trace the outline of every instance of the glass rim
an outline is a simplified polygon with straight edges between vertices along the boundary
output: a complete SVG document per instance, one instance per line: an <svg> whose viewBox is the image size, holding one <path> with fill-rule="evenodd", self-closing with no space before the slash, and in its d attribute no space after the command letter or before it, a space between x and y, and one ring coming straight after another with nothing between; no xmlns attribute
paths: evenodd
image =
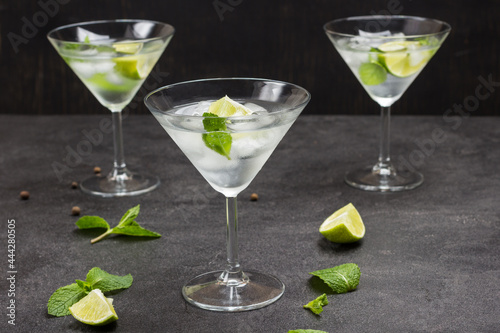
<svg viewBox="0 0 500 333"><path fill-rule="evenodd" d="M301 90L301 91L305 92L306 97L304 101L292 107L266 114L253 114L245 116L241 116L219 117L221 118L235 120L242 120L246 119L251 120L258 118L273 116L294 111L295 110L303 108L308 104L311 98L310 92L306 89L298 85L284 81L271 79L262 78L240 77L220 77L218 78L209 78L192 80L175 83L158 88L152 91L145 96L143 100L145 104L149 109L170 117L193 119L203 119L203 116L198 116L169 113L170 110L167 111L161 110L153 106L149 100L151 96L161 91L171 89L179 86L196 83L206 82L229 81L243 81L266 82L291 86Z"/></svg>
<svg viewBox="0 0 500 333"><path fill-rule="evenodd" d="M358 35L336 31L329 28L327 26L334 23L345 21L357 21L365 20L363 21L374 20L383 20L387 22L388 18L392 20L394 19L401 20L410 19L418 21L432 21L443 25L445 28L441 31L433 33L423 34L406 35L403 37L399 36L362 36L368 39L375 38L385 40L397 39L406 38L417 38L434 36L451 32L451 26L447 22L437 19L428 18L424 17L403 15L366 15L364 16L356 16L340 18L329 21L323 25L324 31L328 34L332 34L345 37L357 37Z"/></svg>
<svg viewBox="0 0 500 333"><path fill-rule="evenodd" d="M151 23L172 28L170 32L164 35L141 39L137 39L137 41L149 40L153 40L162 38L173 35L175 32L175 28L170 24L159 21L144 19L110 19L108 20L96 20L73 23L57 27L49 31L46 36L49 39L65 42L68 40L66 40L51 36L53 34L59 31L80 26L87 26L99 24L120 23ZM71 42L76 44L80 43L84 44L83 42L73 41Z"/></svg>

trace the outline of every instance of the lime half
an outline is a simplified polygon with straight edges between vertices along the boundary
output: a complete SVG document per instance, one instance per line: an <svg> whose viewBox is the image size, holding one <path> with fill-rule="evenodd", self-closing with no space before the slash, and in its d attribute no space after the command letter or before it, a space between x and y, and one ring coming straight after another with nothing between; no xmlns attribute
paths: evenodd
<svg viewBox="0 0 500 333"><path fill-rule="evenodd" d="M426 48L419 50L423 45L417 41L395 41L382 44L378 48L382 53L378 57L380 62L387 70L391 74L397 77L401 77L402 78L410 76L420 71L428 62L434 53L434 50Z"/></svg>
<svg viewBox="0 0 500 333"><path fill-rule="evenodd" d="M365 234L365 227L361 218L361 217L355 207L350 202L349 204L338 210L325 220L320 227L319 230L322 235L329 240L336 243L350 243L355 242L363 238Z"/></svg>
<svg viewBox="0 0 500 333"><path fill-rule="evenodd" d="M106 298L100 289L94 289L89 294L73 305L68 309L74 318L81 322L89 325L98 326L105 325L117 320L118 318L112 304L112 299Z"/></svg>
<svg viewBox="0 0 500 333"><path fill-rule="evenodd" d="M227 96L226 96L212 103L209 108L208 112L216 115L220 117L243 116L252 114L251 110L241 104L234 101Z"/></svg>

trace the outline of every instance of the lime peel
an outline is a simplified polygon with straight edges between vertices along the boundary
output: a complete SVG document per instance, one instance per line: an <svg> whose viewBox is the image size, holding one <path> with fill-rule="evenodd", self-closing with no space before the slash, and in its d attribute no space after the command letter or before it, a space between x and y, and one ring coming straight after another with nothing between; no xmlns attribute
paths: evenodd
<svg viewBox="0 0 500 333"><path fill-rule="evenodd" d="M118 52L126 54L135 54L139 52L142 48L143 47L143 43L132 42L128 41L119 41L121 42L117 42L112 45L116 52Z"/></svg>
<svg viewBox="0 0 500 333"><path fill-rule="evenodd" d="M139 80L145 79L149 74L153 68L154 64L149 62L147 56L143 55L137 56L131 56L117 57L112 59L115 64L115 70L122 75L130 79Z"/></svg>
<svg viewBox="0 0 500 333"><path fill-rule="evenodd" d="M387 78L387 71L382 65L377 62L362 63L358 70L361 82L366 85L376 85L381 84L385 82Z"/></svg>

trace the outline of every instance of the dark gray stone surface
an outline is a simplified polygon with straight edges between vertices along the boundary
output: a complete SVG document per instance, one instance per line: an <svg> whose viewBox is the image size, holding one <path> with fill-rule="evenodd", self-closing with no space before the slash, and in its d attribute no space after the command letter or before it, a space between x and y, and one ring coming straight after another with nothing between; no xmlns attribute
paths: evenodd
<svg viewBox="0 0 500 333"><path fill-rule="evenodd" d="M160 175L162 187L144 196L114 199L94 198L70 187L70 183L91 175L95 164L107 170L112 162L112 144L110 135L64 174L60 182L52 168L53 161L63 164L68 148L76 149L85 139L81 131L96 129L103 116L0 116L0 267L0 331L37 332L286 332L290 329L305 328L339 332L498 332L500 301L500 118L470 118L448 124L440 117L393 117L392 156L397 163L402 158L413 162L426 177L421 188L402 193L368 193L348 187L342 180L344 172L358 162L374 162L377 156L378 116L303 116L299 118L252 184L239 197L240 227L240 257L243 267L269 272L281 278L287 289L278 302L260 310L238 313L219 313L202 310L186 304L180 292L183 283L197 274L222 267L225 259L224 199L209 186L151 116L135 116L124 120L125 149L128 163ZM115 324L97 329L83 325L71 317L57 318L47 315L46 301L57 288L83 278L94 265L114 274L133 274L134 282L130 288L114 295L115 307L120 318ZM114 224L128 208L141 203L140 223L162 234L163 238L152 240L112 237L94 245L88 242L97 233L78 231L73 223L78 219L70 215L72 205L81 207L82 215L100 215ZM319 317L301 307L325 290L307 272L348 262L358 263L363 274L357 291L346 294L329 296L330 303ZM322 238L317 229L326 217L350 201L356 206L363 218L367 229L365 239L355 245L335 245ZM8 219L15 219L16 241L15 326L8 325L7 240ZM446 134L441 143L432 145L428 141L437 127ZM26 202L19 199L20 190L28 190L32 196ZM250 202L251 192L259 193L260 201Z"/></svg>

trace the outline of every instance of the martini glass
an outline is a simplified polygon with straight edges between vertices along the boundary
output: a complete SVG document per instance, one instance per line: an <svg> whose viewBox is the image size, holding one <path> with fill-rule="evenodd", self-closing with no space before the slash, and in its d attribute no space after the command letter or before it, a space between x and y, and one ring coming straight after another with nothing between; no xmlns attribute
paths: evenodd
<svg viewBox="0 0 500 333"><path fill-rule="evenodd" d="M158 22L142 20L111 20L79 23L60 27L49 32L47 37L59 54L99 102L112 112L114 147L114 166L107 176L96 175L81 182L80 187L86 193L103 197L128 196L137 195L151 191L159 185L159 179L155 176L133 172L128 169L125 162L122 129L122 111L131 101L162 54L174 34L174 28L170 25Z"/></svg>
<svg viewBox="0 0 500 333"><path fill-rule="evenodd" d="M284 284L274 276L254 271L242 270L239 262L237 232L238 225L237 210L237 195L247 187L263 166L283 137L309 101L311 96L304 88L288 83L263 79L243 78L231 78L227 79L210 79L186 82L163 87L149 94L145 99L145 103L154 116L195 167L214 189L226 196L227 238L227 264L225 269L199 275L188 282L182 289L183 296L190 303L205 309L217 311L242 311L255 309L268 305L280 298L285 288ZM221 98L225 95L254 111L251 115L225 118L219 118L219 131L211 131L206 128L207 122L214 118L203 117L212 102Z"/></svg>
<svg viewBox="0 0 500 333"><path fill-rule="evenodd" d="M402 169L397 171L390 158L390 106L399 99L437 51L449 33L451 29L447 23L433 19L405 16L362 16L334 20L325 24L324 30L338 52L371 98L381 106L381 129L379 153L379 158L374 166L362 167L346 173L345 179L346 183L356 188L371 191L398 191L412 189L423 183L423 175L419 172Z"/></svg>

